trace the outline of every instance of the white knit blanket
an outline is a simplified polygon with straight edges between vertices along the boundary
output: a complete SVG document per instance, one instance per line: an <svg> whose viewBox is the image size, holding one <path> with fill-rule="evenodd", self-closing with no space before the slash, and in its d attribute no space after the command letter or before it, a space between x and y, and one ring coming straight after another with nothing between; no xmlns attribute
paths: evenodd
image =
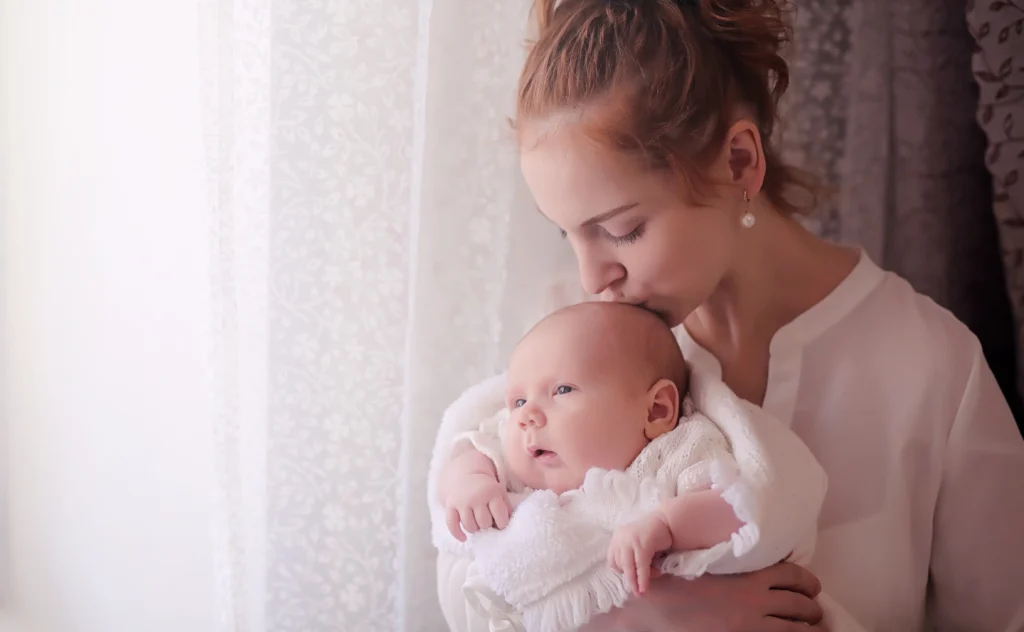
<svg viewBox="0 0 1024 632"><path fill-rule="evenodd" d="M493 378L468 390L447 410L436 443L428 482L434 544L440 549L475 559L464 589L468 600L490 619L491 630L525 630L529 632L553 632L579 628L596 615L622 605L630 596L624 577L606 565L607 552L614 530L654 509L664 499L691 490L719 488L743 525L728 541L706 550L672 553L659 562L663 572L691 578L707 573L736 573L757 570L787 559L807 563L813 550L817 519L827 487L826 475L805 445L778 420L734 395L721 381L695 372L679 428L653 441L625 472L591 469L581 488L561 495L543 489L513 495L514 513L506 529L482 531L460 543L449 534L436 494L437 477L455 441L468 437L496 462L500 476L508 481L499 447L501 422L508 413L504 408L504 375Z"/></svg>

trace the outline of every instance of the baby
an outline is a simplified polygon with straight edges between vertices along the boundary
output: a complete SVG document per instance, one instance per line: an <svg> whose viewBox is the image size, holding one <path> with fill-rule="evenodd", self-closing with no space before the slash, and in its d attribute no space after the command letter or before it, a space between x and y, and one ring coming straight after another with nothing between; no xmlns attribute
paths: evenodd
<svg viewBox="0 0 1024 632"><path fill-rule="evenodd" d="M688 387L688 369L672 332L656 315L632 305L592 302L561 309L540 322L518 343L509 363L506 393L507 418L502 419L497 433L480 430L459 435L439 478L438 493L451 534L460 541L483 530L508 528L513 508L509 493L547 490L562 497L562 504L580 492L589 477L605 471L648 470L652 476L671 460L676 462L661 477L671 489L653 506L621 525L613 525L606 563L623 576L630 591L641 594L647 589L653 565L662 552L706 550L726 542L744 525L718 489L712 490L711 463L732 460L725 436L706 416L681 407Z"/></svg>

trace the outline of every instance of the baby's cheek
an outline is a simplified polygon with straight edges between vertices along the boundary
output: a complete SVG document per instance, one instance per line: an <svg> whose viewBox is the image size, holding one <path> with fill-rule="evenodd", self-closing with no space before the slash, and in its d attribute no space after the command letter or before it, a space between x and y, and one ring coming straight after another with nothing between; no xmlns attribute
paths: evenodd
<svg viewBox="0 0 1024 632"><path fill-rule="evenodd" d="M592 468L589 466L583 467L575 467L563 471L560 482L561 492L577 489L581 488L585 480L587 471Z"/></svg>
<svg viewBox="0 0 1024 632"><path fill-rule="evenodd" d="M591 440L580 446L580 458L588 467L598 467L611 470L626 470L635 458L642 446L630 436L606 436L595 440Z"/></svg>
<svg viewBox="0 0 1024 632"><path fill-rule="evenodd" d="M525 452L521 447L517 449L517 444L511 440L506 442L506 461L512 475L522 483L532 488L537 488L536 475L532 461L528 458Z"/></svg>

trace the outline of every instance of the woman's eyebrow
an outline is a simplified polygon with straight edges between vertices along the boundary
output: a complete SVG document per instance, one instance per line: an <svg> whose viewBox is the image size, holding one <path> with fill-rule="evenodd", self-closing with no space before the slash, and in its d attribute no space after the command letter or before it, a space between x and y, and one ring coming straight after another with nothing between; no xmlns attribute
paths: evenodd
<svg viewBox="0 0 1024 632"><path fill-rule="evenodd" d="M599 224L638 206L638 202L625 204L601 213L586 220L581 224L581 228ZM535 210L546 219L549 219L542 209L538 205L534 205Z"/></svg>
<svg viewBox="0 0 1024 632"><path fill-rule="evenodd" d="M639 203L634 202L617 207L594 216L582 223L580 227L585 227L599 224L636 207Z"/></svg>

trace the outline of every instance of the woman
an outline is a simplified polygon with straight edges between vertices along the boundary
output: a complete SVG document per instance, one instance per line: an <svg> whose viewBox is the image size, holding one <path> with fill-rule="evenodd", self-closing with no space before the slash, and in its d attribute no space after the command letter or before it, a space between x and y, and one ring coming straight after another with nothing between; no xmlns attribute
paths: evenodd
<svg viewBox="0 0 1024 632"><path fill-rule="evenodd" d="M960 322L894 275L882 271L861 252L822 241L800 227L793 215L814 206L812 181L783 163L770 140L778 102L787 85L788 70L778 51L788 37L780 6L773 0L565 0L538 2L540 32L521 77L516 125L524 177L542 213L562 231L576 254L583 289L604 299L643 304L677 327L685 354L697 369L719 374L736 393L790 423L822 463L830 478L814 565L806 570L786 563L749 576L707 577L690 583L662 577L647 595L594 623L595 630L803 630L818 623L822 613L814 598L822 586L872 632L936 629L1005 632L1024 629L1024 559L1016 551L1024 525L1024 444L975 338ZM442 597L452 629L476 629L457 606L464 564L443 556L438 563Z"/></svg>

